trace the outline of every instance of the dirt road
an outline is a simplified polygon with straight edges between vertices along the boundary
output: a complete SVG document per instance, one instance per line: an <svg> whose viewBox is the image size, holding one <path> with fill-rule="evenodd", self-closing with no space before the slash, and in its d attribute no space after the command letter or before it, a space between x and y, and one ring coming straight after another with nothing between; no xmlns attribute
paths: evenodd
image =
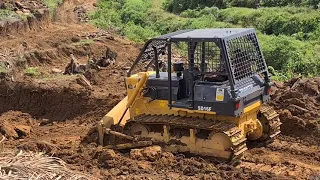
<svg viewBox="0 0 320 180"><path fill-rule="evenodd" d="M0 126L10 132L4 145L7 148L15 148L36 151L44 151L48 154L62 158L70 168L86 172L102 179L271 179L315 179L320 177L320 139L318 115L320 111L319 87L320 82L317 78L313 79L299 79L284 83L278 83L273 92L273 104L281 115L283 133L277 140L268 145L259 147L255 144L246 152L242 162L236 166L232 166L209 159L159 151L157 147L141 150L118 152L111 151L100 148L94 143L96 137L87 137L88 132L92 129L105 113L126 95L123 83L125 72L138 55L140 46L132 43L124 38L99 30L87 23L80 22L78 13L75 9L93 9L95 1L75 0L68 0L59 7L54 17L55 21L51 22L45 27L26 33L11 34L0 38L0 54L16 67L14 71L8 74L9 78L0 82ZM102 70L91 70L87 76L93 88L88 87L79 81L79 77L75 75L62 75L63 68L70 62L70 54L74 54L80 62L87 63L88 56L103 57L107 48L116 53L117 57L115 63ZM26 69L36 67L36 72L26 73ZM143 151L142 155L134 153Z"/></svg>

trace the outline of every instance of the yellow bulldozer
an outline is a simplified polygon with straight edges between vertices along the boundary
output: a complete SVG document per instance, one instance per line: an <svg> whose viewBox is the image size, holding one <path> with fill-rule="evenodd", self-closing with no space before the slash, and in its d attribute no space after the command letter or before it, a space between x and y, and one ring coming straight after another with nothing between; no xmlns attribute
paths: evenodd
<svg viewBox="0 0 320 180"><path fill-rule="evenodd" d="M183 30L153 38L146 42L141 52L127 74L125 84L127 91L127 96L104 117L98 125L99 139L99 144L116 149L123 149L146 146L156 144L163 146L166 150L176 152L187 152L204 156L211 156L228 160L238 159L247 150L246 141L269 141L275 138L280 132L281 123L278 115L273 108L265 104L270 100L270 92L272 84L265 60L261 51L255 30L250 28L220 28L216 29ZM159 70L159 61L167 63L166 73ZM155 69L150 69L151 64Z"/></svg>

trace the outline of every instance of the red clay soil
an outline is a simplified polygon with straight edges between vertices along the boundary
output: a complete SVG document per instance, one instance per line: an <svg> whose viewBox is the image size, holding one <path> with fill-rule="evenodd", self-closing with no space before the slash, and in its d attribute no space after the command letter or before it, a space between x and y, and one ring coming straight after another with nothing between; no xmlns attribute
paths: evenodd
<svg viewBox="0 0 320 180"><path fill-rule="evenodd" d="M23 34L15 34L11 36L0 37L0 55L13 66L13 70L8 73L7 78L0 81L0 132L8 138L4 143L4 148L14 148L33 151L43 151L51 155L62 158L70 168L82 171L103 179L306 179L319 177L320 167L320 159L318 113L319 109L318 104L319 78L293 80L282 84L278 82L271 102L281 115L283 134L274 142L265 146L252 148L246 152L241 164L234 166L217 162L213 159L164 152L158 147L151 147L137 150L116 152L96 146L97 136L87 137L98 122L111 108L125 96L124 80L126 71L135 59L139 52L138 46L123 38L97 29L89 24L79 24L73 10L82 6L91 9L95 1L69 0L60 6L55 16L57 20L45 28ZM69 62L71 52L81 63L86 63L89 54L98 57L104 56L107 48L116 53L117 57L115 63L102 70L93 70L85 76L90 80L92 88L82 83L77 75L62 75L62 71ZM29 67L36 67L38 73L25 73Z"/></svg>
<svg viewBox="0 0 320 180"><path fill-rule="evenodd" d="M278 111L280 115L281 120L283 124L281 128L283 134L290 136L296 137L300 137L306 143L319 145L320 139L320 96L319 92L320 88L320 78L296 78L283 83L276 83L276 87L273 95L271 104L273 104Z"/></svg>

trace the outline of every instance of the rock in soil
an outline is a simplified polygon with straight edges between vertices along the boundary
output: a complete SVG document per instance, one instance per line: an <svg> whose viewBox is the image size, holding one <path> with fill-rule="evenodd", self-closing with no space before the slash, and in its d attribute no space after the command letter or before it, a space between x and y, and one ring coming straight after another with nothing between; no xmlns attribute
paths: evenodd
<svg viewBox="0 0 320 180"><path fill-rule="evenodd" d="M7 122L6 121L2 123L1 128L1 133L7 138L18 138L19 136L17 132L15 131L15 127Z"/></svg>
<svg viewBox="0 0 320 180"><path fill-rule="evenodd" d="M132 159L136 159L139 160L143 159L142 150L143 149L132 149L130 152L130 156Z"/></svg>
<svg viewBox="0 0 320 180"><path fill-rule="evenodd" d="M98 161L101 163L103 163L107 161L108 160L115 159L119 156L115 153L115 151L111 149L101 149L99 150L98 148L97 152L99 153Z"/></svg>
<svg viewBox="0 0 320 180"><path fill-rule="evenodd" d="M150 161L154 161L159 159L161 156L161 154L162 150L160 146L152 146L144 148L141 152L144 157Z"/></svg>
<svg viewBox="0 0 320 180"><path fill-rule="evenodd" d="M62 73L62 70L61 70L57 68L52 68L51 71L53 73L59 74Z"/></svg>
<svg viewBox="0 0 320 180"><path fill-rule="evenodd" d="M30 133L32 128L30 126L22 125L16 125L15 127L15 131L18 133L19 137L28 136Z"/></svg>

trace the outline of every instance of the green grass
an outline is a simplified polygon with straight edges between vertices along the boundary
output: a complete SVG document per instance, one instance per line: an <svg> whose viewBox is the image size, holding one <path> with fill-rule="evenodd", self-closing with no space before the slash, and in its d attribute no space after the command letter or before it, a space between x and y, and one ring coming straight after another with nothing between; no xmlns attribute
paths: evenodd
<svg viewBox="0 0 320 180"><path fill-rule="evenodd" d="M4 9L0 9L0 21L7 21L16 19L27 20L28 17L32 17L34 15L30 13L31 14L17 14L15 13L11 10Z"/></svg>
<svg viewBox="0 0 320 180"><path fill-rule="evenodd" d="M40 79L47 82L48 81L66 80L70 80L72 78L76 78L76 75L68 75L68 76L61 74L49 74L51 75L47 75L44 77Z"/></svg>
<svg viewBox="0 0 320 180"><path fill-rule="evenodd" d="M74 46L76 46L89 45L95 42L93 41L95 40L89 39L83 39L78 42L75 42L71 44Z"/></svg>
<svg viewBox="0 0 320 180"><path fill-rule="evenodd" d="M30 13L31 14L21 14L17 15L19 19L26 21L28 17L34 17L34 15Z"/></svg>
<svg viewBox="0 0 320 180"><path fill-rule="evenodd" d="M17 16L13 11L4 9L0 9L0 21L3 21L17 18Z"/></svg>
<svg viewBox="0 0 320 180"><path fill-rule="evenodd" d="M36 77L40 76L41 74L38 70L38 68L36 67L30 67L25 70L25 75Z"/></svg>
<svg viewBox="0 0 320 180"><path fill-rule="evenodd" d="M52 17L54 13L54 12L58 5L62 3L64 1L62 0L43 0L43 3L50 9L50 13Z"/></svg>
<svg viewBox="0 0 320 180"><path fill-rule="evenodd" d="M0 73L7 73L7 69L1 66L0 67Z"/></svg>
<svg viewBox="0 0 320 180"><path fill-rule="evenodd" d="M0 61L0 73L7 73L8 71L6 67L6 64Z"/></svg>

